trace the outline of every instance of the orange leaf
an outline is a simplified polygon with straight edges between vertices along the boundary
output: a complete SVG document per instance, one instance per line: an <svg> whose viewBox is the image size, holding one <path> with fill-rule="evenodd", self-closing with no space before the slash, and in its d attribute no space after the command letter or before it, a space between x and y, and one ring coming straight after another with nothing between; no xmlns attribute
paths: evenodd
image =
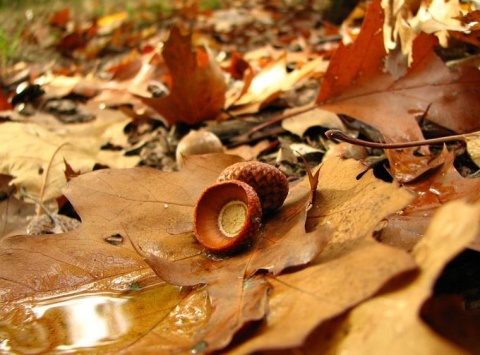
<svg viewBox="0 0 480 355"><path fill-rule="evenodd" d="M328 69L317 100L321 108L350 116L368 124L379 130L387 140L401 141L418 140L424 138L412 112L424 111L429 107L427 119L459 133L469 132L480 129L480 123L476 115L480 109L479 93L480 73L476 68L462 68L457 71L451 71L433 52L433 39L425 34L416 37L413 46L413 63L406 75L397 79L382 69L385 56L382 31L383 12L378 1L373 1L369 7L359 36L354 44L348 47L341 45L334 55Z"/></svg>
<svg viewBox="0 0 480 355"><path fill-rule="evenodd" d="M163 55L172 77L173 85L169 96L158 98L141 97L143 101L163 115L169 124L173 124L177 122L184 122L193 124L216 118L222 110L225 100L226 85L223 72L217 63L211 56L205 48L193 48L191 42L191 34L183 36L178 27L173 27L169 38L165 43Z"/></svg>

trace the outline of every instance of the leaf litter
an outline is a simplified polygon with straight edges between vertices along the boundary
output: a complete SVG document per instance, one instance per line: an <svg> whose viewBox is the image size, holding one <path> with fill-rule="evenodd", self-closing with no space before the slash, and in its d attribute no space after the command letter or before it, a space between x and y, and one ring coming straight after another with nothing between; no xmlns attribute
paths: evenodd
<svg viewBox="0 0 480 355"><path fill-rule="evenodd" d="M95 122L71 123L83 116L80 110L70 117L71 94L79 95L92 104L119 110L131 118L115 126L130 134L129 142L117 131L90 145L96 153L102 144L115 147L119 161L150 147L155 138L163 146L157 150L161 157L174 156L175 142L189 131L189 125L206 123L226 142L255 143L248 130L252 121L265 122L271 108L303 105L312 97L311 111L302 108L278 128L261 124L270 143L249 149L248 157L274 163L289 175L291 191L281 211L263 221L259 240L246 252L229 257L212 256L197 243L192 232L192 210L201 190L214 182L220 171L240 158L221 154L188 158L180 172L162 172L148 168L106 169L85 174L94 167L79 168L74 157L55 167L61 183L52 187L59 207L69 207L60 200L64 165L80 172L63 191L83 223L76 229L56 235L11 235L0 239L2 343L19 352L49 351L64 346L79 350L86 349L67 335L79 324L66 322L79 304L101 304L107 311L96 321L115 325L107 335L87 344L102 352L198 353L215 351L238 353L281 350L300 347L328 352L349 348L383 352L390 327L382 327L380 337L364 323L378 318L377 309L394 316L400 327L418 329L426 353L434 353L439 345L455 354L463 351L419 322L419 306L430 296L432 286L448 260L465 247L476 248L475 230L469 227L479 220L474 206L448 202L467 197L470 203L478 200L476 178L456 171L463 144L427 148L377 151L365 148L359 162L334 158L335 144L324 141L314 129L335 128L390 142L417 140L430 133L425 121L461 134L478 129L475 113L477 69L461 65L452 71L442 60L434 38L423 32L435 32L445 46L445 28L460 41L469 41L463 27L451 27L448 12L440 13L433 3L428 11L442 21L434 25L421 19L422 6L410 23L420 20L412 33L401 32L402 45L385 42L391 23L401 24L405 12L391 13L388 6L375 0L368 8L358 37L352 27L343 36L355 39L350 46L322 39L339 32L325 22L312 26L317 13L303 10L277 24L270 16L285 16L275 5L256 20L243 13L243 24L221 27L214 43L204 32L184 35L177 25L167 31L156 24L141 32L131 29L126 12L104 17L84 28L65 26L74 20L68 11L57 12L50 24L65 32L57 49L71 48L72 57L98 58L116 48L127 48L140 38L146 44L129 52L121 61L103 62L98 78L76 76L74 80L59 79L54 85L40 83L45 77L36 72L30 76L47 94L31 85L23 93L15 94L7 87L1 94L2 120L14 120L0 126L46 124L54 134L48 140L55 141L64 128L66 137L86 127L96 137ZM213 26L207 15L194 6L182 8L177 14L200 26ZM418 257L418 250L432 238L445 236L426 252L437 262L430 270ZM249 53L250 45L268 38L273 27L276 47L285 46L287 53L265 48ZM315 179L297 178L307 170L299 163L317 165L327 149L316 187ZM444 219L457 233L468 230L466 239L451 241L439 219ZM408 304L406 312L396 313L391 300L381 305L385 296ZM455 208L464 217L451 220L448 212L432 220L432 215ZM38 189L38 172L30 167L30 172L17 174L20 179L28 175ZM234 42L236 64L222 61ZM55 67L54 72L76 74L87 68L71 69ZM280 75L266 86L272 67ZM21 329L47 335L27 338ZM402 350L413 344L407 331ZM343 341L344 326L355 330ZM311 90L324 74L318 94ZM33 115L35 123L25 123L25 115ZM241 29L246 23L255 24L249 32ZM460 6L452 0L448 5L449 11ZM298 151L299 143L315 148ZM366 342L356 344L357 331ZM175 164L159 167L177 171ZM111 42L96 37L101 31ZM177 58L188 59L188 69ZM383 9L392 17L383 21ZM26 183L17 181L17 193ZM469 10L465 5L460 12L464 17ZM323 108L339 114L327 116ZM234 122L241 131L230 131ZM125 149L128 144L136 144L128 153ZM259 87L264 94L251 95ZM230 121L210 121L230 117ZM376 175L393 182L382 182ZM45 115L45 106L53 109ZM286 35L293 28L295 36Z"/></svg>

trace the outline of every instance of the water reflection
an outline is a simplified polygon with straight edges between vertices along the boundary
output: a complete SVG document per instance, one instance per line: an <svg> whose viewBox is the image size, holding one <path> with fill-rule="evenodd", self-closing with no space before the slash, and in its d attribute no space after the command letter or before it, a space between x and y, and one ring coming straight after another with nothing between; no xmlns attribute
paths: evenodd
<svg viewBox="0 0 480 355"><path fill-rule="evenodd" d="M117 298L105 296L91 295L76 299L71 299L48 305L40 305L33 308L33 311L37 319L54 316L56 317L56 322L67 329L65 340L65 345L61 345L56 348L59 350L65 350L70 349L73 344L76 347L89 347L111 341L116 339L127 333L130 327L128 318L122 307L128 300L125 298Z"/></svg>
<svg viewBox="0 0 480 355"><path fill-rule="evenodd" d="M111 351L127 346L159 324L175 307L186 294L180 287L161 283L144 289L119 292L81 294L38 301L34 303L13 304L9 312L3 312L3 319L0 319L0 353L36 354L41 353L88 353L102 351Z"/></svg>

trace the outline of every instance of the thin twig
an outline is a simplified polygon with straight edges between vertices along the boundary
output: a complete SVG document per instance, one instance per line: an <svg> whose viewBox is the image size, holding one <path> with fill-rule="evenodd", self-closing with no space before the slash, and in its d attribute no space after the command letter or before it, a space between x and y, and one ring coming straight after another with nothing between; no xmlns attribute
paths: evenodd
<svg viewBox="0 0 480 355"><path fill-rule="evenodd" d="M277 115L267 120L267 121L256 126L244 133L235 137L231 142L231 146L236 146L242 144L251 140L253 135L258 132L283 120L315 109L318 106L314 105L310 105L286 114Z"/></svg>
<svg viewBox="0 0 480 355"><path fill-rule="evenodd" d="M324 134L330 139L335 139L356 145L374 148L391 149L395 149L415 147L426 145L439 144L454 141L458 141L460 140L465 141L466 138L471 136L480 135L480 131L467 134L458 135L454 135L446 137L437 138L424 140L407 142L395 143L383 143L371 142L351 137L339 130L329 130Z"/></svg>
<svg viewBox="0 0 480 355"><path fill-rule="evenodd" d="M53 161L56 155L60 150L62 148L69 143L64 143L60 145L59 145L54 152L50 160L45 173L38 200L41 202L43 202L46 186L48 181L48 177L50 172ZM37 204L37 209L36 214L38 218L40 215L40 207L39 209Z"/></svg>
<svg viewBox="0 0 480 355"><path fill-rule="evenodd" d="M50 219L55 226L59 226L62 232L64 232L68 231L68 229L64 222L54 213L53 213L45 206L41 200L28 193L24 187L20 187L20 194L25 197L32 200L37 206L37 208L43 210L44 212ZM38 212L37 213L37 217L39 217L40 216Z"/></svg>

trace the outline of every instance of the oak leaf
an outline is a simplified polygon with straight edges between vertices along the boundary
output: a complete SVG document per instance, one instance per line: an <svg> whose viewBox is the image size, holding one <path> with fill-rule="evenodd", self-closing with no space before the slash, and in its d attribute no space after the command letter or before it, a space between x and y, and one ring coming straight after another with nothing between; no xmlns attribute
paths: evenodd
<svg viewBox="0 0 480 355"><path fill-rule="evenodd" d="M414 247L413 254L416 262L419 266L419 272L411 283L403 284L399 283L392 285L381 294L363 303L352 310L336 329L336 336L321 348L323 354L334 354L350 352L366 354L403 354L410 353L433 354L463 354L468 353L447 340L442 338L427 326L420 318L420 308L431 294L436 280L447 263L471 242L478 230L478 221L480 217L480 204L471 205L461 201L453 201L438 209L423 239ZM317 333L317 338L326 339ZM322 331L328 332L326 328Z"/></svg>
<svg viewBox="0 0 480 355"><path fill-rule="evenodd" d="M472 203L480 200L480 180L471 178L463 178L455 168L454 164L455 154L444 149L441 153L439 159L441 163L433 167L423 175L412 181L404 185L413 192L415 193L416 197L405 209L402 214L389 217L389 223L385 229L381 231L380 238L384 243L401 247L408 250L412 249L414 245L418 242L429 224L433 214L442 205L454 200L463 199ZM470 247L480 250L480 235L472 243ZM402 156L402 152L398 152L390 150L386 152L389 156L393 154Z"/></svg>
<svg viewBox="0 0 480 355"><path fill-rule="evenodd" d="M170 71L173 83L170 94L165 97L156 98L142 97L142 101L156 110L171 124L182 122L193 124L216 118L223 108L225 101L226 84L224 75L220 67L206 48L192 48L191 35L182 35L179 28L174 26L171 30L169 39L165 43L163 51L164 60Z"/></svg>
<svg viewBox="0 0 480 355"><path fill-rule="evenodd" d="M322 312L324 304L313 305L309 303L310 317L298 309L280 318L278 322L287 325L298 321L298 326L292 336L279 340L279 334L285 335L283 327L272 335L279 347L300 343L313 327L325 319L352 306L363 299L368 297L390 278L414 266L406 253L388 248L371 241L361 242L365 238L369 238L383 217L396 211L410 201L411 195L395 186L377 181L369 171L359 179L365 168L356 162L333 159L322 166L319 187L312 198L307 180L292 187L284 206L271 220L266 221L261 233L259 242L243 254L224 259L211 258L199 244L189 255L182 251L192 247L191 236L185 235L155 254L148 257L147 261L161 278L171 283L184 286L206 285L213 309L210 318L210 323L199 331L201 342L208 344L208 350L218 349L227 345L235 332L248 320L253 321L267 316L267 320L276 312L283 314L284 306L271 299L268 303L268 314L264 297L270 287L261 282L256 273L263 270L274 277L289 267L304 265L314 259L326 245L328 251L322 252L320 258L326 254L337 261L318 267L314 265L294 274L299 283L287 291L292 300L303 299L299 294L308 298L311 292L308 285L319 285L316 280L338 298L342 288L334 281L329 279L329 273L345 265L344 274L337 276L339 280L357 267L371 277L358 282L351 293L352 297L333 312ZM350 262L345 262L337 253L359 255ZM273 347L262 336L256 343L261 344L260 349ZM268 276L266 280L276 289L283 287ZM365 257L364 253L379 254L372 266L370 257ZM362 260L370 260L363 266L355 264ZM331 281L331 287L324 284Z"/></svg>
<svg viewBox="0 0 480 355"><path fill-rule="evenodd" d="M233 354L248 354L259 350L287 348L301 345L311 331L318 325L330 319L370 297L394 276L415 268L410 256L403 252L375 242L371 237L379 221L376 217L393 213L402 202L406 203L411 199L411 195L389 184L385 184L375 180L371 171L364 174L364 168L353 160L343 161L332 158L331 164L324 163L321 173L329 178L320 179L315 202L309 214L307 225L310 229L319 224L332 226L328 242L319 256L307 267L296 272L267 278L273 288L270 298L266 322L253 337L233 350ZM373 200L368 197L375 196Z"/></svg>
<svg viewBox="0 0 480 355"><path fill-rule="evenodd" d="M414 116L428 111L428 120L459 133L465 133L478 130L480 125L475 113L479 111L478 88L480 81L480 72L475 68L461 68L455 71L448 68L433 52L434 41L425 34L418 36L413 44L413 63L405 75L397 79L383 71L386 54L383 44L382 26L383 22L383 13L379 1L375 0L369 7L359 35L355 42L349 46L340 45L332 58L316 101L321 108L341 114L346 114L372 126L381 132L387 141L407 141L424 139Z"/></svg>
<svg viewBox="0 0 480 355"><path fill-rule="evenodd" d="M396 142L422 140L423 135L417 121L417 115L460 134L478 130L480 125L475 113L480 109L478 99L478 83L480 83L480 71L475 68L461 68L457 70L450 70L432 50L436 39L425 34L418 35L413 43L413 62L405 75L397 78L384 71L384 61L386 57L382 34L383 12L378 1L373 1L369 7L359 35L353 45L348 46L340 45L332 59L321 87L317 102L320 108L340 114L345 114L372 126L379 131L387 142ZM390 158L389 162L395 179L402 182L416 178L431 167L431 159L428 148L422 147L419 152L424 156L415 156L413 148L404 150L401 159Z"/></svg>
<svg viewBox="0 0 480 355"><path fill-rule="evenodd" d="M68 295L82 297L84 292L125 292L131 290L131 285L140 284L146 278L156 277L137 251L141 248L149 251L160 250L162 243L168 243L186 231L191 231L193 204L205 185L215 180L221 170L240 159L229 156L219 156L212 165L210 158L200 158L200 162L191 164L180 173L163 173L153 169L141 168L112 170L106 169L82 175L71 180L64 192L82 219L82 225L78 229L58 235L20 236L5 237L0 240L0 313L2 319L13 319L14 323L8 325L8 329L29 319L32 327L38 326L43 329L42 319L31 320L32 302L35 306L40 300L51 300ZM186 295L178 294L179 287L171 287L164 292L171 292L174 304L170 312ZM170 318L165 315L163 325L170 321L175 324L173 313ZM192 174L197 174L197 184L190 183Z"/></svg>
<svg viewBox="0 0 480 355"><path fill-rule="evenodd" d="M125 157L122 151L109 151L100 149L104 144L109 143L122 142L123 129L129 121L125 116L118 112L108 111L99 111L100 115L94 122L66 127L41 125L33 123L7 122L0 125L0 134L3 138L3 143L0 147L0 173L13 176L11 184L16 186L18 192L22 186L31 195L40 197L43 184L45 185L43 200L47 201L61 196L61 190L66 184L64 158L74 170L84 173L92 170L96 163L116 168L134 167L138 162L138 157ZM48 168L51 160L50 171Z"/></svg>
<svg viewBox="0 0 480 355"><path fill-rule="evenodd" d="M356 255L346 269L358 266L354 260L365 260L364 249L378 256L374 263L363 263L369 275L377 275L356 286L365 290L338 308L339 312L370 296L388 279L413 267L409 256L402 251L390 249L372 241L370 236L383 218L405 206L412 196L406 191L378 180L358 162L333 159L323 165L318 191L313 194L306 178L293 186L285 204L276 215L265 221L258 243L246 253L223 259L211 257L197 241L192 234L192 217L194 204L203 189L214 182L222 169L240 159L222 154L190 157L183 171L171 173L145 168L112 170L106 169L84 174L72 179L64 192L75 207L82 220L82 225L76 230L53 236L14 236L0 240L0 282L2 307L0 313L4 320L15 314L22 319L28 318L28 307L21 306L27 299L35 305L41 299L71 295L82 297L82 292L123 291L152 274L151 266L160 277L171 284L184 286L185 294L180 294L177 287L164 289L173 295L168 307L162 311L163 317L143 333L124 334L112 348L129 352L147 351L168 353L173 351L184 352L219 349L227 345L240 328L251 321L264 319L270 307L276 307L270 312L282 312L267 296L277 276L286 268L308 264L320 254L314 265L292 274L299 278L303 275L324 280L325 272L343 263L343 256ZM308 324L315 324L335 313L321 316L314 312ZM331 292L337 296L343 291L337 281L332 283ZM306 326L296 338L298 343L309 330ZM32 327L39 321L33 320Z"/></svg>

